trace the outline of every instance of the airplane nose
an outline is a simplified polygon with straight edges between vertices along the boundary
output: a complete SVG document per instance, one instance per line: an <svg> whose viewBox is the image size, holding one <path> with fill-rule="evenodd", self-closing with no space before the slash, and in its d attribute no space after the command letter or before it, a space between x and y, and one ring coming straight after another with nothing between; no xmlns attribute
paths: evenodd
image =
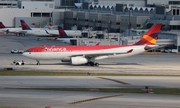
<svg viewBox="0 0 180 108"><path fill-rule="evenodd" d="M27 52L23 52L22 54L23 56L27 56Z"/></svg>
<svg viewBox="0 0 180 108"><path fill-rule="evenodd" d="M23 52L22 55L25 56L25 52Z"/></svg>

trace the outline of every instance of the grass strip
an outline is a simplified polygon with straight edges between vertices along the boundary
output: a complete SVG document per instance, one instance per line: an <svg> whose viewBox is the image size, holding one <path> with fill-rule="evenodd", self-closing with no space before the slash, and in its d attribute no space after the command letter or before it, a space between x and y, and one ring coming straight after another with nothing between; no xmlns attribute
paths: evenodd
<svg viewBox="0 0 180 108"><path fill-rule="evenodd" d="M108 73L94 73L86 74L89 72L53 72L37 71L7 71L1 70L0 72L0 76L180 76L180 75L174 75L158 74L124 74Z"/></svg>
<svg viewBox="0 0 180 108"><path fill-rule="evenodd" d="M101 92L116 93L147 93L147 90L146 89L138 88L15 88L18 89L35 90L47 90L62 91L77 91L90 92L94 91L97 92ZM167 94L176 95L180 95L180 89L178 88L154 88L150 90L151 93L156 94Z"/></svg>
<svg viewBox="0 0 180 108"><path fill-rule="evenodd" d="M0 106L0 108L18 108L20 107L16 107L4 106Z"/></svg>
<svg viewBox="0 0 180 108"><path fill-rule="evenodd" d="M33 90L47 90L60 91L89 91L89 88L14 88L16 89L20 89Z"/></svg>
<svg viewBox="0 0 180 108"><path fill-rule="evenodd" d="M171 94L180 95L180 88L155 88L157 89L153 89L150 91L156 94Z"/></svg>

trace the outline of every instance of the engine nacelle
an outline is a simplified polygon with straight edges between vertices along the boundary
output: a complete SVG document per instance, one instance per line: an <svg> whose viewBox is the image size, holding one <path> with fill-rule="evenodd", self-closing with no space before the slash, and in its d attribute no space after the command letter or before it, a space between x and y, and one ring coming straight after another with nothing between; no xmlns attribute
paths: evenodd
<svg viewBox="0 0 180 108"><path fill-rule="evenodd" d="M86 64L88 61L86 58L82 57L71 57L71 64L75 65Z"/></svg>

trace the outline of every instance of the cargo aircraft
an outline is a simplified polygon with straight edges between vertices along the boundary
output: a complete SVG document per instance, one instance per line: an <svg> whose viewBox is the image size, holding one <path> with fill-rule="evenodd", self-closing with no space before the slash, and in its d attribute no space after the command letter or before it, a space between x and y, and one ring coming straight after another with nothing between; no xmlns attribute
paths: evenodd
<svg viewBox="0 0 180 108"><path fill-rule="evenodd" d="M99 46L39 46L31 48L30 48L23 53L23 56L33 59L36 59L38 65L40 64L40 60L58 60L70 62L73 65L80 65L87 64L91 66L99 66L99 63L95 61L97 61L97 60L114 58L127 57L143 53L145 51L147 51L158 47L158 45L156 45L156 40L158 39L158 35L162 26L162 24L160 23L156 23L148 30L138 42L132 45L120 45L122 46L117 45Z"/></svg>

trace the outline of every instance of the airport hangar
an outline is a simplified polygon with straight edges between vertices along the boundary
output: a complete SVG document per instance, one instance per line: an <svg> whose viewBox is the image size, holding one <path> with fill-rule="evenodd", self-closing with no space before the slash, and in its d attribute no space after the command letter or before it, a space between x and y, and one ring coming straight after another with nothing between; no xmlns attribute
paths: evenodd
<svg viewBox="0 0 180 108"><path fill-rule="evenodd" d="M96 4L96 2L90 2L76 3L74 8L57 9L58 6L54 7L58 4L56 0L55 1L43 2L38 1L34 2L28 1L21 1L20 5L18 5L18 8L2 8L0 12L1 16L1 21L5 21L5 24L10 27L20 27L19 19L24 19L27 23L33 27L37 27L38 26L42 27L49 24L58 25L62 24L64 27L64 29L71 29L75 24L80 31L84 27L90 27L94 30L102 31L106 30L109 33L113 33L120 34L117 36L129 36L133 41L133 37L138 35L140 33L134 31L134 29L147 29L151 27L153 23L159 22L163 23L163 29L167 31L163 31L159 36L160 39L170 39L174 40L174 45L179 47L178 48L180 52L180 42L178 30L180 29L180 20L178 3L180 2L175 3L169 0L162 1L162 0L155 1L147 0L139 0L135 4L134 1L130 0L127 3L123 0L111 2L111 5L106 5ZM105 4L109 4L109 2L105 0L99 0L98 4L99 3ZM152 3L159 2L160 2L156 4L166 4L164 5L155 5ZM105 33L101 33L96 35L102 35ZM120 3L115 5L115 2ZM144 7L148 5L150 7ZM10 14L4 14L8 12Z"/></svg>

